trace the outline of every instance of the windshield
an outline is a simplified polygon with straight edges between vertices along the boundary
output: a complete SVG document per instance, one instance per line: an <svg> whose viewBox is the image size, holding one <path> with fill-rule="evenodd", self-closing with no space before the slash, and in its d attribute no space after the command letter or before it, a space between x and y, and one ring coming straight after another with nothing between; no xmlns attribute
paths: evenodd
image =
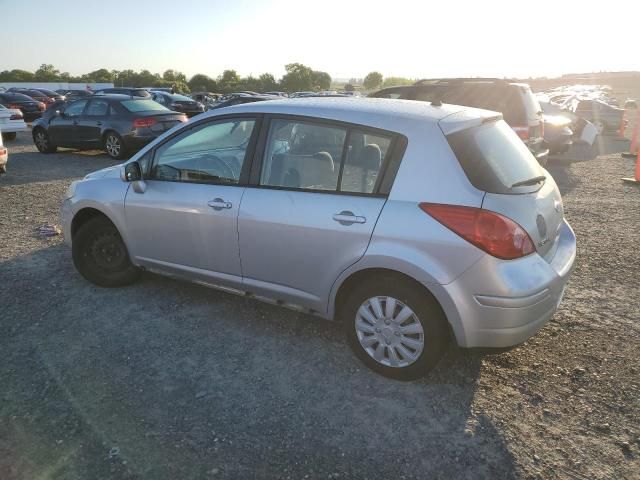
<svg viewBox="0 0 640 480"><path fill-rule="evenodd" d="M544 171L523 142L505 121L501 120L447 135L448 142L470 181L477 189L492 193L500 193L504 194L523 193L522 189L515 190L511 188L514 184L544 175ZM529 191L537 189L536 185L526 187Z"/></svg>
<svg viewBox="0 0 640 480"><path fill-rule="evenodd" d="M158 103L152 100L125 100L121 102L122 106L130 112L155 111L159 111L167 112L171 111Z"/></svg>
<svg viewBox="0 0 640 480"><path fill-rule="evenodd" d="M176 101L186 101L193 102L194 100L186 96L178 94L172 94L174 95L170 95L171 100Z"/></svg>

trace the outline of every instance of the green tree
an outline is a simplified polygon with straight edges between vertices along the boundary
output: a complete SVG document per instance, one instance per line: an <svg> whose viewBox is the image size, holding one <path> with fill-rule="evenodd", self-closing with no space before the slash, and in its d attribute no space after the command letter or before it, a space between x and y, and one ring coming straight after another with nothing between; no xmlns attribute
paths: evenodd
<svg viewBox="0 0 640 480"><path fill-rule="evenodd" d="M382 82L382 87L410 85L414 83L414 81L410 79L402 77L388 77Z"/></svg>
<svg viewBox="0 0 640 480"><path fill-rule="evenodd" d="M168 69L163 73L162 78L167 81L172 82L182 82L186 83L187 81L186 77L182 72L176 71L172 69Z"/></svg>
<svg viewBox="0 0 640 480"><path fill-rule="evenodd" d="M350 83L349 83L345 85L344 90L348 92L354 91L355 89L354 85Z"/></svg>
<svg viewBox="0 0 640 480"><path fill-rule="evenodd" d="M311 77L312 81L313 88L316 90L328 90L331 85L331 76L326 72L316 71L312 71Z"/></svg>
<svg viewBox="0 0 640 480"><path fill-rule="evenodd" d="M217 82L220 90L224 93L232 92L237 89L238 83L240 82L240 78L235 70L225 70L218 78Z"/></svg>
<svg viewBox="0 0 640 480"><path fill-rule="evenodd" d="M114 78L112 72L104 68L98 70L90 72L87 74L81 76L86 82L105 83L110 83L114 82Z"/></svg>
<svg viewBox="0 0 640 480"><path fill-rule="evenodd" d="M374 71L366 75L363 81L363 85L366 90L372 90L378 88L383 82L383 76L380 72Z"/></svg>
<svg viewBox="0 0 640 480"><path fill-rule="evenodd" d="M49 64L42 64L36 71L34 75L34 80L41 82L50 82L59 80L60 72L53 65Z"/></svg>
<svg viewBox="0 0 640 480"><path fill-rule="evenodd" d="M282 89L288 92L311 90L313 87L312 74L313 72L311 68L299 63L293 63L285 65L286 74L282 78L280 82Z"/></svg>
<svg viewBox="0 0 640 480"><path fill-rule="evenodd" d="M203 74L194 74L188 82L188 86L192 92L196 92L201 91L212 92L216 92L218 86L215 80L208 76Z"/></svg>
<svg viewBox="0 0 640 480"><path fill-rule="evenodd" d="M277 90L277 83L273 75L269 73L263 73L258 77L260 88L259 86L259 91L263 92Z"/></svg>

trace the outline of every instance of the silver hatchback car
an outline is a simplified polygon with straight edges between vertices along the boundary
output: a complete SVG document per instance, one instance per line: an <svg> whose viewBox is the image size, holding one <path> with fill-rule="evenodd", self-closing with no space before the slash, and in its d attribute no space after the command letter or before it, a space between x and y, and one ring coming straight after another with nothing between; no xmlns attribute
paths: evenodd
<svg viewBox="0 0 640 480"><path fill-rule="evenodd" d="M423 375L437 363L450 338L463 347L508 347L525 341L547 322L559 305L576 255L576 237L564 218L561 196L553 179L497 113L464 107L382 99L314 98L253 103L212 111L165 133L124 164L92 173L70 185L61 208L65 238L70 243L75 267L89 281L108 288L133 283L143 268L344 322L347 338L356 355L373 370L393 378L410 379Z"/></svg>

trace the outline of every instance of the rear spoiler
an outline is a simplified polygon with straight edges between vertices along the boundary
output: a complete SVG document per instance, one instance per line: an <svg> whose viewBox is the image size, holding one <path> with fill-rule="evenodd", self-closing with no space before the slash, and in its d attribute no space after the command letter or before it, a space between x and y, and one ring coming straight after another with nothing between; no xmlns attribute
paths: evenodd
<svg viewBox="0 0 640 480"><path fill-rule="evenodd" d="M473 108L468 108L451 114L441 119L438 123L439 126L445 135L449 135L456 132L487 123L499 121L503 119L503 115L501 113Z"/></svg>

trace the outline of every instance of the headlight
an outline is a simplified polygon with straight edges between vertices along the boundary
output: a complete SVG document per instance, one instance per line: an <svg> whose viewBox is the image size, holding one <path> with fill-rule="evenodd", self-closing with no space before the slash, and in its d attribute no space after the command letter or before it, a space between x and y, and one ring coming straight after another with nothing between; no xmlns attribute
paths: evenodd
<svg viewBox="0 0 640 480"><path fill-rule="evenodd" d="M78 183L78 181L73 181L69 186L66 191L64 195L63 200L65 200L73 197L74 196L76 187Z"/></svg>

